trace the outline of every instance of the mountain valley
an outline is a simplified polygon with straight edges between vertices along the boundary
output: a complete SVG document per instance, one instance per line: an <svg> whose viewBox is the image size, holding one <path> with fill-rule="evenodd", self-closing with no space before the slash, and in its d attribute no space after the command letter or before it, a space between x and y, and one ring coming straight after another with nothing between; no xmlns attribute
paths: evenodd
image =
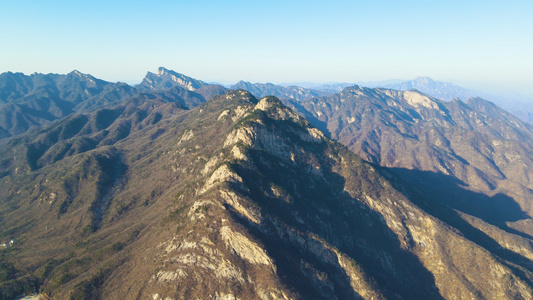
<svg viewBox="0 0 533 300"><path fill-rule="evenodd" d="M0 248L0 299L13 299L17 294L36 292L49 299L525 299L533 298L533 127L484 99L474 98L446 102L419 92L350 86L337 93L300 88L240 83L230 89L197 80L161 67L157 73L149 73L139 86L105 82L75 71L67 75L5 73L0 75L0 241L15 240L13 246Z"/></svg>

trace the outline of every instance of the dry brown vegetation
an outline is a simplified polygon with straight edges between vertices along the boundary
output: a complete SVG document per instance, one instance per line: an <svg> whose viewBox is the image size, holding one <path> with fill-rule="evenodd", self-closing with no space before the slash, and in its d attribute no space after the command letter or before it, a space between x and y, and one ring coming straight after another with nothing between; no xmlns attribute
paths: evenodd
<svg viewBox="0 0 533 300"><path fill-rule="evenodd" d="M193 298L294 299L443 299L464 298L503 299L532 298L533 253L530 234L515 228L530 217L523 215L511 224L516 207L496 206L497 211L477 208L487 201L496 204L511 201L496 194L489 196L476 190L457 189L457 178L423 170L409 170L405 167L386 168L364 161L344 146L331 140L274 97L259 99L239 89L216 97L206 103L171 101L169 92L140 94L117 106L70 116L40 130L1 141L0 216L0 240L15 238L16 242L10 249L1 249L0 290L4 299L12 298L5 291L29 292L38 289L50 299L189 299ZM368 109L361 111L360 125L368 118L388 114ZM353 127L339 127L339 138L355 132ZM388 154L375 157L399 160L398 150L394 159ZM412 117L421 116L423 112L404 111ZM335 96L330 102L331 114L335 111ZM393 132L407 134L399 124ZM442 199L446 193L455 193L453 199ZM442 151L434 148L433 157L438 158ZM382 140L388 127L380 127ZM220 93L203 87L205 93Z"/></svg>

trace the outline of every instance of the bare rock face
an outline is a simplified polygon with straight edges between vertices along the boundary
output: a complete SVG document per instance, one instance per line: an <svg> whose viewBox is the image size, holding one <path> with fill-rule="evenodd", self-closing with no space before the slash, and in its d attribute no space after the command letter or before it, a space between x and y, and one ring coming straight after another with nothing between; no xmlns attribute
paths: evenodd
<svg viewBox="0 0 533 300"><path fill-rule="evenodd" d="M244 90L228 92L190 110L176 109L168 111L168 102L148 100L143 119L136 113L127 114L131 130L120 138L87 150L40 162L37 168L14 170L16 164L4 163L0 197L3 235L12 234L20 241L19 248L5 256L18 272L36 280L46 295L53 299L353 299L446 299L469 298L503 299L532 298L532 251L528 236L513 234L478 218L432 202L425 191L407 183L392 170L366 162L340 144L326 137L305 119L271 96L258 100ZM443 115L434 108L443 104L425 96L406 94L398 102L412 107L402 112L422 121L422 114ZM45 153L57 143L73 143L73 139L90 138L100 142L111 133L100 130L89 130L57 140L49 139ZM362 91L354 89L344 92L356 95Z"/></svg>
<svg viewBox="0 0 533 300"><path fill-rule="evenodd" d="M208 85L201 81L167 69L160 66L157 73L148 72L146 76L141 83L136 87L142 90L155 90L168 89L173 87L178 86L190 91L194 91L202 87Z"/></svg>

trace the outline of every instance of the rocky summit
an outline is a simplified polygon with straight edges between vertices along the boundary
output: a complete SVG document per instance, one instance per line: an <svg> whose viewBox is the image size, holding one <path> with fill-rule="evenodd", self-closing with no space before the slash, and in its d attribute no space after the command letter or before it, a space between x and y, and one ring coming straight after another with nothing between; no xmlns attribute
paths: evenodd
<svg viewBox="0 0 533 300"><path fill-rule="evenodd" d="M136 94L114 104L75 112L37 128L0 140L0 242L7 242L0 250L0 299L13 299L17 294L37 292L47 299L516 299L533 298L533 252L530 225L529 144L531 128L483 100L473 99L466 102L444 102L416 92L350 87L337 94L300 101L284 100L292 109L273 96L255 98L250 92L207 85L192 90L178 85L152 90L139 88Z"/></svg>

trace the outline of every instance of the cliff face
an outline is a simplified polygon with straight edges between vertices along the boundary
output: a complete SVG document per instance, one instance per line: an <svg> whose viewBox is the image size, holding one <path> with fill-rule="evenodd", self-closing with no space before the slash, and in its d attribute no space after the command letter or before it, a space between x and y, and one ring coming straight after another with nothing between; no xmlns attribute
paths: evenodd
<svg viewBox="0 0 533 300"><path fill-rule="evenodd" d="M476 228L490 225L432 200L424 190L407 183L392 170L367 163L341 145L327 138L307 121L272 97L258 100L246 91L231 91L193 109L185 110L178 103L149 98L137 99L134 105L109 114L115 116L112 123L100 124L96 115L87 115L82 130L69 134L63 122L58 139L42 136L49 144L32 169L25 160L3 163L4 175L0 183L1 195L2 234L15 236L19 244L3 257L22 275L30 276L41 284L45 293L55 300L82 297L97 299L189 299L194 298L237 299L379 299L402 298L410 299L471 298L504 299L531 298L533 251L528 238L512 234L495 227L490 236ZM80 143L93 140L91 148L52 157L55 145ZM5 157L17 156L21 145L9 139ZM126 120L129 127L122 135L114 133Z"/></svg>
<svg viewBox="0 0 533 300"><path fill-rule="evenodd" d="M157 74L149 72L147 74L143 80L140 84L135 87L141 90L159 90L168 89L176 86L181 87L185 89L190 91L194 91L204 86L209 85L201 81L167 69L163 67L159 67Z"/></svg>

